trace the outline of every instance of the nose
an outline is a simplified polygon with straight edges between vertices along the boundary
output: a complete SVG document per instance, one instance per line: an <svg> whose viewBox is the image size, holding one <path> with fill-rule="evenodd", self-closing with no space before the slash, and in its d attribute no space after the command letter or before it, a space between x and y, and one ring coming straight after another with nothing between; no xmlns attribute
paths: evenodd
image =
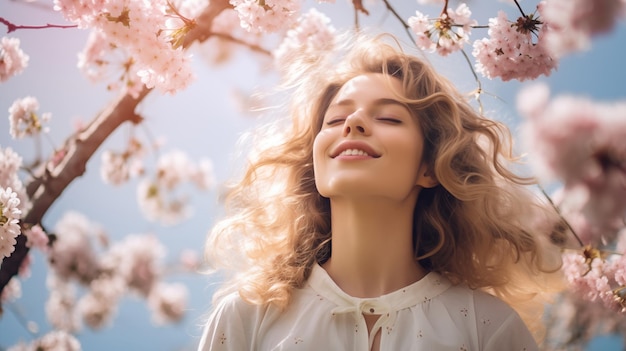
<svg viewBox="0 0 626 351"><path fill-rule="evenodd" d="M358 110L353 113L349 115L346 119L344 123L343 136L347 136L351 134L351 133L355 133L363 135L370 135L370 128L366 120L363 115L363 111Z"/></svg>

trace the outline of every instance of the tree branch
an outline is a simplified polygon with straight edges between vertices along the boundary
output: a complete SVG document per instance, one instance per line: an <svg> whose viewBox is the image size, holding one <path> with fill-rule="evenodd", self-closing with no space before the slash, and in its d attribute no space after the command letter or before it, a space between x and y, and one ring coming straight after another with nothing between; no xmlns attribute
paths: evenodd
<svg viewBox="0 0 626 351"><path fill-rule="evenodd" d="M75 25L62 25L50 24L33 26L21 25L17 25L9 21L2 17L0 17L0 23L5 24L7 27L7 34L17 30L20 29L37 29L58 28L63 29L72 28L76 28L79 26Z"/></svg>
<svg viewBox="0 0 626 351"><path fill-rule="evenodd" d="M90 125L83 131L72 136L66 141L64 148L66 153L61 161L56 165L47 163L36 171L34 180L26 185L27 191L33 195L29 196L33 207L26 213L21 222L22 227L35 224L40 222L48 210L72 181L83 175L86 169L86 164L103 142L123 123L137 118L134 112L137 105L151 90L145 88L136 99L129 95L122 95L94 119ZM5 258L0 269L0 291L6 286L11 278L16 275L22 262L28 253L29 249L26 245L26 239L24 235L20 235L17 239L15 250L9 257Z"/></svg>
<svg viewBox="0 0 626 351"><path fill-rule="evenodd" d="M33 207L23 217L21 223L22 229L26 226L40 223L48 210L72 181L83 175L86 169L86 164L100 146L119 126L128 121L136 121L138 117L135 113L136 106L150 93L151 89L144 88L136 99L127 94L121 96L98 115L85 130L70 136L66 141L64 147L65 154L59 163L47 163L34 172L34 177L26 186L27 191ZM197 41L202 42L209 38L211 34L211 26L214 18L225 9L230 6L227 0L213 0L196 20L198 25L187 34L183 46L187 48ZM4 259L0 268L0 294L13 276L17 275L20 265L28 253L29 249L26 245L26 239L24 235L18 235L15 250L11 256Z"/></svg>

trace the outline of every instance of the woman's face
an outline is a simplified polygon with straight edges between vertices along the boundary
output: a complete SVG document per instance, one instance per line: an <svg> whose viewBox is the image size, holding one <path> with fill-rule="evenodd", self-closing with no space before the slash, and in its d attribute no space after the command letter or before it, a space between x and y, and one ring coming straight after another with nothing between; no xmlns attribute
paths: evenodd
<svg viewBox="0 0 626 351"><path fill-rule="evenodd" d="M416 117L412 116L405 104L399 102L391 89L402 93L402 83L396 78L388 79L383 74L371 73L357 76L344 84L331 102L325 114L320 131L316 137L313 148L313 155L316 186L321 195L332 199L340 197L356 198L363 197L378 197L401 201L407 199L412 195L416 197L422 187L433 186L431 177L426 176L427 166L422 164L423 141L422 132Z"/></svg>

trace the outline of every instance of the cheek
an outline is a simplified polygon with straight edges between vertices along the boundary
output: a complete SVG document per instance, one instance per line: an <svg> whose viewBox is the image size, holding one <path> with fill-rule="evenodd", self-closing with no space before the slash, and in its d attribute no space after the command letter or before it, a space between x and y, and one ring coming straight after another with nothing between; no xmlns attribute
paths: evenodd
<svg viewBox="0 0 626 351"><path fill-rule="evenodd" d="M394 155L394 164L398 165L398 167L402 168L402 172L412 179L418 177L423 160L422 156L423 148L422 144L413 140L407 140L404 142L396 144L396 150L400 150Z"/></svg>
<svg viewBox="0 0 626 351"><path fill-rule="evenodd" d="M321 139L319 134L318 134L315 139L313 145L312 151L313 155L313 168L315 177L317 180L319 169L320 171L320 162L322 161L323 157L323 150L324 148L322 144L323 144L322 137Z"/></svg>
<svg viewBox="0 0 626 351"><path fill-rule="evenodd" d="M327 130L321 130L316 136L314 140L313 147L313 151L312 149L313 154L314 166L320 161L322 161L324 157L328 154L328 150L330 143L330 132Z"/></svg>
<svg viewBox="0 0 626 351"><path fill-rule="evenodd" d="M318 192L324 196L326 187L325 185L327 181L326 178L328 174L326 163L330 145L330 136L328 131L321 131L316 137L314 141L312 150L314 179Z"/></svg>

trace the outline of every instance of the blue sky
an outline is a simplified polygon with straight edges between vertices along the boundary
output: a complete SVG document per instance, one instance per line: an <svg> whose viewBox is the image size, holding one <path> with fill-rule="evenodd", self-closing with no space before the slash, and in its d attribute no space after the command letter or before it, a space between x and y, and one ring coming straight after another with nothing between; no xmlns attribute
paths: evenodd
<svg viewBox="0 0 626 351"><path fill-rule="evenodd" d="M237 110L231 94L234 87L247 93L271 81L272 76L262 73L252 54L242 51L232 64L210 68L197 53L194 63L197 79L188 89L174 96L161 96L154 91L138 108L146 119L146 128L152 135L166 137L165 151L175 148L185 150L193 158L210 157L215 164L219 182L227 179L237 161L233 157L235 143L241 132L255 125L253 119ZM89 121L115 96L104 91L103 86L89 83L76 68L76 55L83 47L88 32L76 29L49 29L45 30L22 30L9 35L20 38L23 50L30 55L30 64L25 72L0 85L0 110L5 112L15 99L29 95L37 96L40 103L40 112L52 112L50 139L59 146L69 132L71 124L78 120ZM135 201L135 183L117 187L103 186L99 176L99 163L101 150L119 145L128 132L127 128L121 127L87 165L87 173L70 185L44 218L44 224L51 228L67 210L77 210L103 226L114 240L133 233L154 233L166 244L171 261L185 248L202 248L206 234L220 209L215 192L203 193L192 198L196 213L188 222L170 227L163 227L143 220ZM202 317L209 309L211 295L216 283L205 276L189 274L167 278L187 284L190 290L189 311L182 324L172 327L156 327L150 324L150 315L144 302L134 298L125 298L112 325L96 332L85 329L77 335L85 350L144 349L169 351L176 350L194 350L198 341ZM566 57L552 76L540 79L548 83L554 94L570 93L607 101L626 99L626 72L623 68L626 56L626 27L622 24L610 35L597 39L590 51ZM45 257L36 253L32 276L23 282L23 298L5 307L5 314L0 320L0 349L31 338L17 319L20 314L36 322L41 333L50 329L44 314L44 305L47 298ZM508 123L514 131L519 121L514 110L515 95L523 84L481 80L489 93L498 95L502 100L484 97L489 114ZM3 2L0 11L1 16L17 24L32 25L64 22L59 14L36 6L15 2ZM457 84L462 91L470 91L476 87L468 67L459 54L444 58L430 56L434 65ZM383 6L371 6L371 18L362 20L362 26L381 26L404 39L405 34L390 15L385 15ZM336 28L345 28L353 22L348 0L336 4L323 4L318 7L329 14ZM0 119L0 147L9 146L23 154L26 161L33 155L33 145L28 141L12 141L8 133L8 117ZM515 9L499 1L487 1L470 6L481 24L485 24L488 17L495 16L493 8L503 8L512 13ZM413 1L396 1L399 12L408 17L419 7ZM618 345L601 339L591 350L620 350ZM435 15L436 7L427 7L428 11ZM44 142L44 152L49 154L50 148ZM476 29L475 35L486 34Z"/></svg>

